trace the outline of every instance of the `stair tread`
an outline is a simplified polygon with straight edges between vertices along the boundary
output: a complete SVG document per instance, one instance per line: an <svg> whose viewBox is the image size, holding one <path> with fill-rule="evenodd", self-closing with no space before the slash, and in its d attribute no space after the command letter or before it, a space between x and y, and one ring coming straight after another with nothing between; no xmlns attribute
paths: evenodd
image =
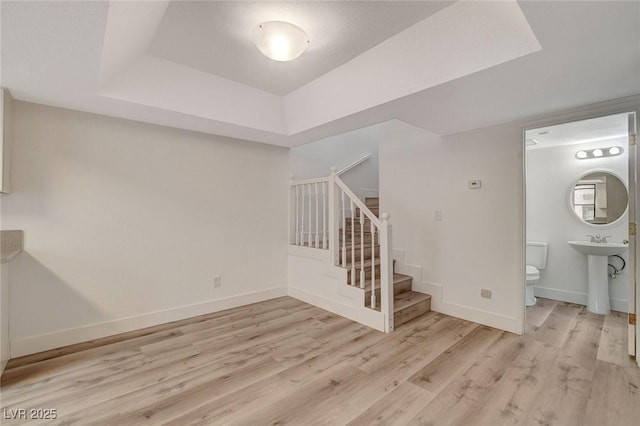
<svg viewBox="0 0 640 426"><path fill-rule="evenodd" d="M369 226L370 225L365 225L363 230L359 224L357 224L355 228L354 227L353 229L349 224L344 230L345 233L350 234L352 231L354 229L356 234L360 234L362 230L363 232L367 234L371 234L371 230ZM340 228L340 233L343 233L343 228ZM379 233L375 229L374 232Z"/></svg>
<svg viewBox="0 0 640 426"><path fill-rule="evenodd" d="M363 263L364 268L371 267L373 262L371 258L366 258L365 256L364 265ZM352 264L349 259L347 259L347 263L343 267L347 269L352 269ZM362 262L361 263L360 259L356 259L355 265L355 269L359 270ZM380 265L380 259L378 256L375 260L375 265L378 266Z"/></svg>
<svg viewBox="0 0 640 426"><path fill-rule="evenodd" d="M394 274L393 279L393 284L399 284L409 280L412 280L412 277L410 276L399 274ZM376 278L374 287L375 289L379 289L381 280ZM367 286L367 292L370 292L371 288L370 285L370 281Z"/></svg>
<svg viewBox="0 0 640 426"><path fill-rule="evenodd" d="M400 311L427 300L431 299L431 295L412 291L397 294L394 299L394 314Z"/></svg>
<svg viewBox="0 0 640 426"><path fill-rule="evenodd" d="M372 242L366 242L363 244L364 248L371 248L372 244L370 243ZM346 250L347 249L350 249L352 246L351 242L347 242L345 245ZM358 249L362 246L361 245L360 243L356 243L355 248ZM375 247L375 248L379 248L381 244L377 243L372 245ZM340 244L339 249L342 249L342 245L341 246Z"/></svg>
<svg viewBox="0 0 640 426"><path fill-rule="evenodd" d="M408 281L412 280L412 278L413 277L404 275L398 274L394 274L393 280L393 284L395 285L404 283ZM378 277L375 281L374 288L375 290L379 290L381 286L381 281ZM367 294L371 294L371 286L370 281L368 281L365 289Z"/></svg>
<svg viewBox="0 0 640 426"><path fill-rule="evenodd" d="M394 276L393 283L393 287L394 299L398 295L404 292L411 291L412 281L412 277L398 274L398 276ZM381 280L376 278L373 290L372 289L370 283L365 289L365 305L370 307L370 299L372 291L376 291L375 292L377 297L380 297L381 287Z"/></svg>

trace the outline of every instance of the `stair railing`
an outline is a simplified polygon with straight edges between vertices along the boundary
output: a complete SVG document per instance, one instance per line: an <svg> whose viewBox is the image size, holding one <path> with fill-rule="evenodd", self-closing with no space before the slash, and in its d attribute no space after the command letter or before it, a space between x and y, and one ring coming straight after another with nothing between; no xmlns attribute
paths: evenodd
<svg viewBox="0 0 640 426"><path fill-rule="evenodd" d="M290 244L325 250L329 248L329 227L328 216L330 211L329 206L329 178L319 178L296 181L291 180L290 191L291 220L290 225Z"/></svg>
<svg viewBox="0 0 640 426"><path fill-rule="evenodd" d="M371 289L370 308L376 310L379 302L381 312L384 316L384 324L385 332L391 332L393 328L393 276L391 244L392 240L392 227L387 213L383 213L379 218L365 205L337 175L336 168L332 166L329 177L296 181L291 180L290 197L290 244L316 249L330 250L333 266L347 268L348 285L357 286L365 291ZM371 251L371 278L366 280L365 249L366 239L365 228L369 234L369 244ZM376 257L380 266L380 301L376 298ZM347 254L347 243L350 236L351 250ZM380 248L380 255L376 256L376 241ZM347 234L347 222L350 222L351 232ZM355 255L359 245L360 257ZM356 241L356 234L361 241Z"/></svg>
<svg viewBox="0 0 640 426"><path fill-rule="evenodd" d="M336 174L339 176L358 166L373 156L372 155L371 153L367 153L362 156L358 159L349 164L342 168L342 169L338 170Z"/></svg>

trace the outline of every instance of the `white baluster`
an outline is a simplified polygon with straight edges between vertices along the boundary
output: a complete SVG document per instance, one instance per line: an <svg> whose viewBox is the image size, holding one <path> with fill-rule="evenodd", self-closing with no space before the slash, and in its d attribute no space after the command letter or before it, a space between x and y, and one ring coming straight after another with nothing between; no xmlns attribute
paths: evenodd
<svg viewBox="0 0 640 426"><path fill-rule="evenodd" d="M327 182L323 182L322 184L323 206L322 208L323 212L323 230L322 234L323 244L323 249L327 249L328 248L327 239L327 228L326 223L327 219L326 215L328 206L327 205L326 192L327 186Z"/></svg>
<svg viewBox="0 0 640 426"><path fill-rule="evenodd" d="M315 203L316 207L315 216L315 248L319 248L319 200L318 185L317 181L314 185L315 193Z"/></svg>
<svg viewBox="0 0 640 426"><path fill-rule="evenodd" d="M360 230L361 240L361 257L360 280L360 288L365 289L365 280L364 257L364 243L365 239L364 232L364 214L362 209L360 209L360 224L361 232Z"/></svg>
<svg viewBox="0 0 640 426"><path fill-rule="evenodd" d="M343 190L341 188L341 196L342 204L341 202L342 222L342 254L341 258L343 262L341 263L342 267L346 268L346 229L345 206L345 195ZM351 279L353 283L356 277L352 276Z"/></svg>
<svg viewBox="0 0 640 426"><path fill-rule="evenodd" d="M355 280L356 275L355 262L355 219L356 217L354 209L354 203L352 199L350 199L351 221L351 250L352 252L351 257L351 261L352 265L351 269L352 285L356 285Z"/></svg>
<svg viewBox="0 0 640 426"><path fill-rule="evenodd" d="M392 332L394 328L393 318L394 320L393 271L393 260L391 251L392 243L392 227L389 222L389 215L383 212L380 217L381 221L380 236L380 241L381 281L381 311L385 316L386 320L385 327L385 332Z"/></svg>
<svg viewBox="0 0 640 426"><path fill-rule="evenodd" d="M299 194L298 187L296 184L293 188L295 192L295 226L294 230L295 236L295 245L299 245Z"/></svg>
<svg viewBox="0 0 640 426"><path fill-rule="evenodd" d="M338 190L335 179L336 177L336 167L332 166L327 184L327 196L328 200L327 211L328 219L327 231L331 233L327 237L330 254L334 266L339 266L340 260L340 245L339 208L340 202Z"/></svg>
<svg viewBox="0 0 640 426"><path fill-rule="evenodd" d="M372 291L371 296L371 304L372 310L376 308L375 282L375 252L373 242L375 235L375 226L372 220L370 226L372 238L371 252L372 266L372 276L371 287Z"/></svg>
<svg viewBox="0 0 640 426"><path fill-rule="evenodd" d="M308 216L308 247L312 247L312 207L311 203L312 201L312 197L311 184L308 184L308 197L309 201L308 208L309 213Z"/></svg>
<svg viewBox="0 0 640 426"><path fill-rule="evenodd" d="M300 229L300 246L304 245L304 228L305 206L305 185L298 185L300 186L301 198L301 208Z"/></svg>

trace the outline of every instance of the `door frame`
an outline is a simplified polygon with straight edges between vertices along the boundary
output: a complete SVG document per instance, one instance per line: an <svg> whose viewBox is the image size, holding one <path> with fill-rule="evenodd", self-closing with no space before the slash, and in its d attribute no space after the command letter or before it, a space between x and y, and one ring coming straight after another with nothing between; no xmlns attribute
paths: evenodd
<svg viewBox="0 0 640 426"><path fill-rule="evenodd" d="M640 116L640 94L628 97L621 98L560 111L554 114L545 114L519 123L522 133L522 197L521 204L523 220L521 233L522 239L521 251L522 255L521 262L522 271L526 271L526 149L525 132L532 129L567 123L621 113L635 113L636 130ZM636 182L640 182L640 169L635 162L635 149L629 149L630 162L629 175L629 191L635 188L635 193L630 195L629 223L636 223L635 213L638 209L638 198ZM632 314L634 319L640 304L640 267L629 273L629 291L628 312ZM526 283L526 272L522 278L519 294L523 297L518 297L516 314L519 327L523 335L526 328L526 308L524 300L524 291ZM629 324L628 342L629 346L629 354L640 354L640 328ZM633 266L640 264L640 252L637 239L633 236L629 235L630 256ZM640 367L640 356L636 356L636 361ZM635 206L631 206L631 198L635 199ZM629 316L629 323L632 322L632 315ZM634 160L631 165L631 156Z"/></svg>

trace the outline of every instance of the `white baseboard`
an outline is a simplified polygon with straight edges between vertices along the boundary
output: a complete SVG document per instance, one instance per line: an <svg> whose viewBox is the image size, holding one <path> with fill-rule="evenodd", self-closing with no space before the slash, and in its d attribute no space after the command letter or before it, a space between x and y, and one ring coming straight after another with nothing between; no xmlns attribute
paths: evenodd
<svg viewBox="0 0 640 426"><path fill-rule="evenodd" d="M432 310L441 313L470 321L518 334L518 330L516 318L503 315L464 305L453 303L445 300L443 296L443 285L435 283L424 282L418 283L414 283L413 288L416 291L432 295Z"/></svg>
<svg viewBox="0 0 640 426"><path fill-rule="evenodd" d="M11 358L17 357L109 336L197 316L259 302L287 295L287 287L276 287L268 289L229 297L165 310L78 327L39 335L15 339L11 341Z"/></svg>
<svg viewBox="0 0 640 426"><path fill-rule="evenodd" d="M545 287L534 286L534 296L555 300L556 300L583 305L587 306L588 295L585 293L575 292ZM610 305L612 310L620 312L628 312L628 302L625 300L610 298Z"/></svg>
<svg viewBox="0 0 640 426"><path fill-rule="evenodd" d="M456 317L514 333L518 333L517 318L506 316L499 314L464 305L456 304L445 300L444 293L444 288L442 284L430 282L423 280L423 270L422 266L405 263L405 252L401 249L393 249L393 256L396 261L396 272L409 275L413 278L412 290L415 291L432 295L431 306L433 311Z"/></svg>

